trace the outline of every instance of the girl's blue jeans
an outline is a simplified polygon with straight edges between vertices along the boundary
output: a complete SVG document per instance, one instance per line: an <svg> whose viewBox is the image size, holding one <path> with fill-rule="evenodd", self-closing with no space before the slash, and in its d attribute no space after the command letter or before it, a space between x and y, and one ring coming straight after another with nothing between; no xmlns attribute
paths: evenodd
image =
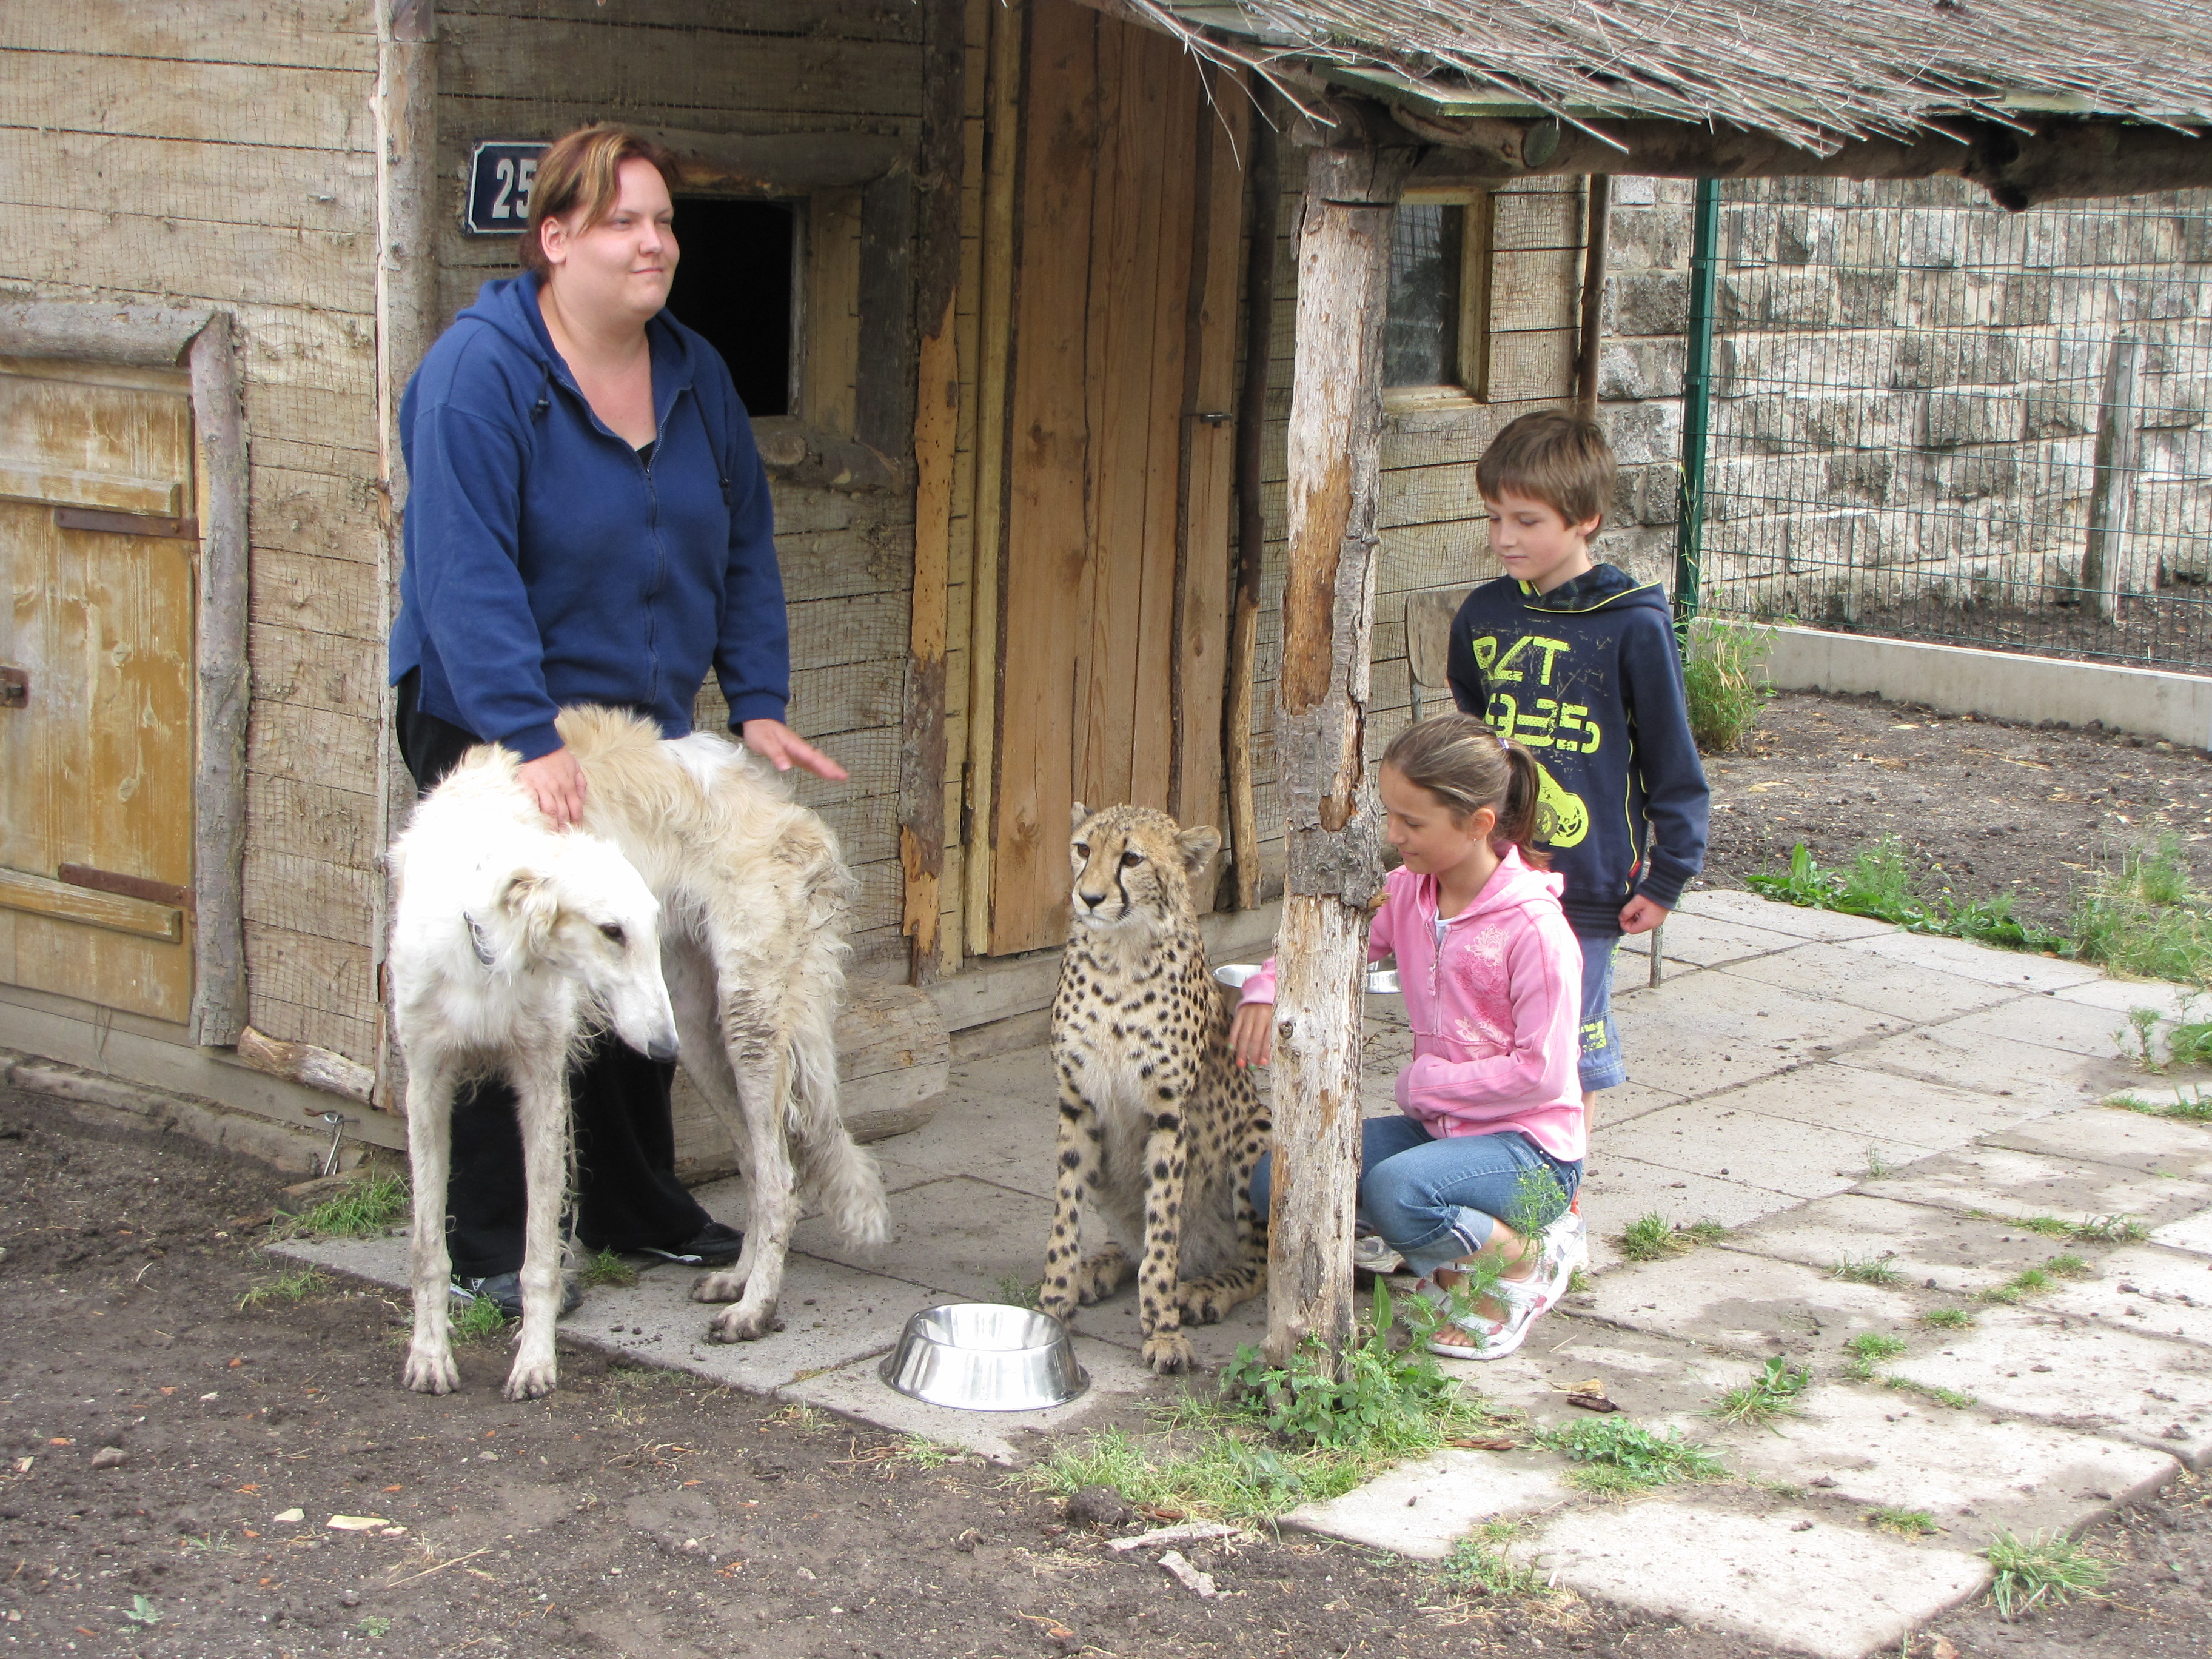
<svg viewBox="0 0 2212 1659"><path fill-rule="evenodd" d="M1565 1211L1579 1185L1582 1164L1553 1158L1519 1132L1433 1139L1416 1120L1401 1115L1364 1121L1359 1209L1364 1226L1380 1235L1404 1257L1407 1269L1423 1276L1475 1253L1489 1240L1498 1218L1519 1234L1538 1231ZM1252 1182L1253 1203L1263 1216L1268 1212L1273 1157L1269 1152L1255 1166Z"/></svg>

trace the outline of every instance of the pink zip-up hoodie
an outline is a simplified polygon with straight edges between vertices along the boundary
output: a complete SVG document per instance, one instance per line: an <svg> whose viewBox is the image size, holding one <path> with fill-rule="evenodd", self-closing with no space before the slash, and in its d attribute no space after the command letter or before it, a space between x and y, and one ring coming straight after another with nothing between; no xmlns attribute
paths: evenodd
<svg viewBox="0 0 2212 1659"><path fill-rule="evenodd" d="M1414 1042L1414 1058L1398 1075L1395 1095L1401 1108L1437 1139L1518 1131L1563 1162L1585 1157L1586 1134L1578 1072L1581 952L1559 903L1563 878L1531 868L1510 848L1469 908L1438 927L1438 883L1401 867L1387 877L1385 898L1370 927L1369 960L1395 955ZM1275 963L1272 957L1243 988L1242 1003L1275 1001Z"/></svg>

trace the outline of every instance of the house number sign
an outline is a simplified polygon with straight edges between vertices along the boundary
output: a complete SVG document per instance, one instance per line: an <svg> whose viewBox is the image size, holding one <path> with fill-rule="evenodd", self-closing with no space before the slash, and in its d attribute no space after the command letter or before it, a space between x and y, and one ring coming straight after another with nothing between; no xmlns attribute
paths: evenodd
<svg viewBox="0 0 2212 1659"><path fill-rule="evenodd" d="M477 143L471 156L465 227L472 234L517 234L525 228L537 167L548 145L543 143L485 141Z"/></svg>

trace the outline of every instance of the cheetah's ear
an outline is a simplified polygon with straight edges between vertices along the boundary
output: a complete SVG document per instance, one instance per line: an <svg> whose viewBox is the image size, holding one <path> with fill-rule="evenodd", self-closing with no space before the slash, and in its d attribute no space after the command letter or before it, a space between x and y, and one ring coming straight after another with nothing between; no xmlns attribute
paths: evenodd
<svg viewBox="0 0 2212 1659"><path fill-rule="evenodd" d="M1200 873L1219 849L1222 839L1218 831L1211 826L1201 825L1180 831L1177 839L1187 872L1194 877Z"/></svg>
<svg viewBox="0 0 2212 1659"><path fill-rule="evenodd" d="M1089 810L1082 801L1077 800L1073 803L1070 825L1071 832L1079 828L1087 818L1091 815Z"/></svg>

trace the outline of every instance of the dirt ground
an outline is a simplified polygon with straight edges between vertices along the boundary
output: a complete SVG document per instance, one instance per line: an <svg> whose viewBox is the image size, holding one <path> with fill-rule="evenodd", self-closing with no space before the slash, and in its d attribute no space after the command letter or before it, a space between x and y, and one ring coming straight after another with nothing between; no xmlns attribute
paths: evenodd
<svg viewBox="0 0 2212 1659"><path fill-rule="evenodd" d="M1842 866L1879 834L1896 833L1934 888L1948 884L1960 901L2011 891L2022 919L2057 927L2071 915L2071 892L2126 849L2170 833L2179 838L2202 886L2212 888L2212 764L2203 751L2097 731L2041 729L1948 717L1874 699L1786 692L1773 698L1740 755L1707 757L1715 811L1705 878L1712 885L1742 887L1747 874L1785 866L1793 844L1802 841L1822 866Z"/></svg>

